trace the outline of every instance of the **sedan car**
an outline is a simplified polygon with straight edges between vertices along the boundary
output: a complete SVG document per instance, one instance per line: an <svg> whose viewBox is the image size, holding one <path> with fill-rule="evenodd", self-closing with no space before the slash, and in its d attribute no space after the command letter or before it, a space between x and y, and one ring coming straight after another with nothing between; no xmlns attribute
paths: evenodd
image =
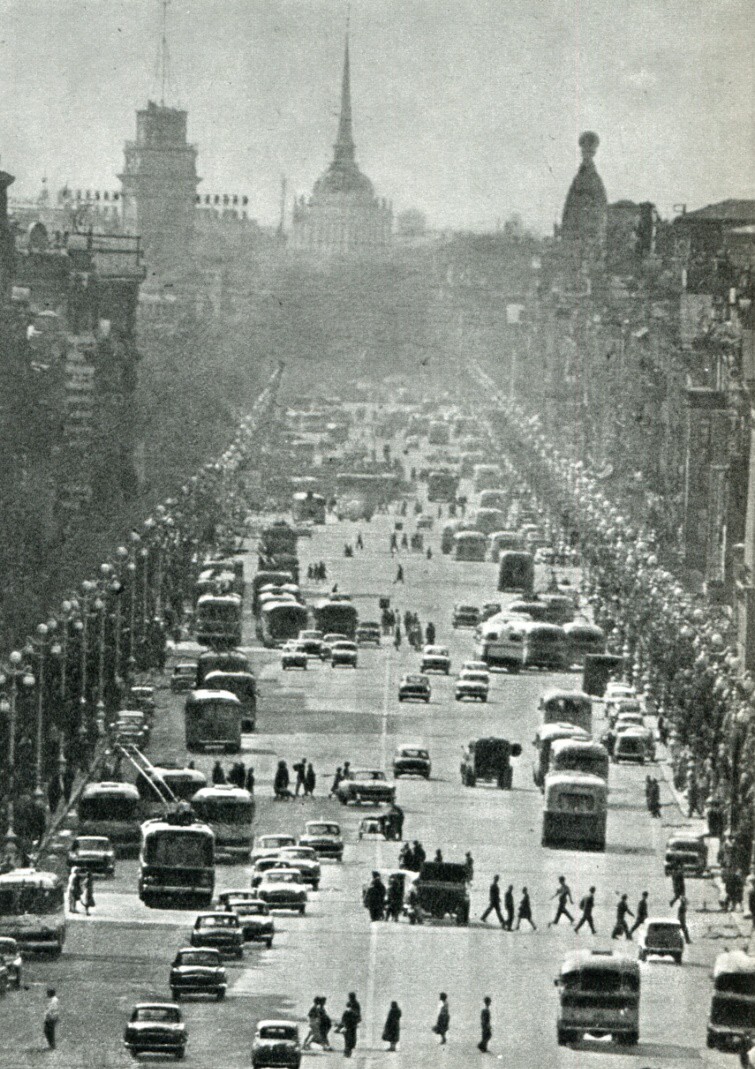
<svg viewBox="0 0 755 1069"><path fill-rule="evenodd" d="M23 965L21 954L16 939L3 936L0 940L0 967L4 967L7 973L7 983L17 989L21 988Z"/></svg>
<svg viewBox="0 0 755 1069"><path fill-rule="evenodd" d="M290 1069L299 1069L301 1062L301 1046L298 1025L292 1021L273 1019L266 1019L258 1021L252 1045L252 1066L256 1069L266 1069L270 1067Z"/></svg>
<svg viewBox="0 0 755 1069"><path fill-rule="evenodd" d="M363 622L358 625L356 633L356 640L358 645L372 645L381 646L381 629L379 624L375 622Z"/></svg>
<svg viewBox="0 0 755 1069"><path fill-rule="evenodd" d="M677 833L670 836L666 845L664 864L665 875L670 875L677 867L687 875L698 877L703 876L707 868L707 845L704 837Z"/></svg>
<svg viewBox="0 0 755 1069"><path fill-rule="evenodd" d="M333 668L340 666L356 668L358 659L358 649L357 644L351 641L340 641L332 644L330 663Z"/></svg>
<svg viewBox="0 0 755 1069"><path fill-rule="evenodd" d="M436 672L440 672L446 675L450 674L451 662L450 654L447 647L432 645L428 645L424 647L421 659L420 670L423 673L432 671Z"/></svg>
<svg viewBox="0 0 755 1069"><path fill-rule="evenodd" d="M431 689L430 682L427 676L419 674L406 674L400 680L398 692L398 699L400 703L406 700L418 700L429 704L431 696Z"/></svg>
<svg viewBox="0 0 755 1069"><path fill-rule="evenodd" d="M174 1003L160 1002L138 1003L133 1010L124 1032L124 1044L132 1055L137 1056L143 1053L172 1054L178 1061L184 1057L188 1036L179 1006Z"/></svg>
<svg viewBox="0 0 755 1069"><path fill-rule="evenodd" d="M429 754L426 748L413 744L405 744L396 749L393 760L393 770L394 778L407 775L414 775L429 779L431 771L431 762Z"/></svg>
<svg viewBox="0 0 755 1069"><path fill-rule="evenodd" d="M196 662L188 662L175 665L171 674L170 687L171 691L175 693L187 693L196 688L197 670L197 666Z"/></svg>
<svg viewBox="0 0 755 1069"><path fill-rule="evenodd" d="M284 847L296 845L296 840L294 836L286 833L276 833L259 836L256 841L255 846L251 854L251 861L253 865L262 858L276 854L278 850Z"/></svg>
<svg viewBox="0 0 755 1069"><path fill-rule="evenodd" d="M648 918L640 929L638 936L638 957L640 961L646 961L650 955L656 956L671 957L676 964L682 965L685 943L684 936L680 922L673 918Z"/></svg>
<svg viewBox="0 0 755 1069"><path fill-rule="evenodd" d="M488 699L489 687L489 677L487 673L465 671L458 677L455 687L455 701L476 700L486 704Z"/></svg>
<svg viewBox="0 0 755 1069"><path fill-rule="evenodd" d="M264 942L268 948L272 947L275 931L274 924L267 905L254 891L240 890L232 890L221 893L218 897L218 907L234 912L239 918L245 940L249 942Z"/></svg>
<svg viewBox="0 0 755 1069"><path fill-rule="evenodd" d="M205 994L214 995L219 1001L225 997L227 985L226 973L220 952L216 949L191 947L179 950L172 964L170 974L170 984L172 997L176 1002L184 994Z"/></svg>
<svg viewBox="0 0 755 1069"><path fill-rule="evenodd" d="M115 851L108 837L102 836L76 836L73 841L66 856L69 869L74 867L88 871L98 875L113 876L115 871Z"/></svg>
<svg viewBox="0 0 755 1069"><path fill-rule="evenodd" d="M281 648L281 666L282 670L286 670L296 668L306 670L308 666L308 654L302 644L295 640L290 640Z"/></svg>
<svg viewBox="0 0 755 1069"><path fill-rule="evenodd" d="M336 794L341 804L369 802L376 804L383 802L392 803L395 798L395 786L388 783L386 775L382 770L368 769L355 769L350 771L348 777L342 780L337 789Z"/></svg>
<svg viewBox="0 0 755 1069"><path fill-rule="evenodd" d="M458 604L454 606L452 617L452 624L454 628L473 628L477 627L480 621L480 612L477 607L465 604Z"/></svg>
<svg viewBox="0 0 755 1069"><path fill-rule="evenodd" d="M264 874L257 889L258 897L264 901L271 910L275 909L288 910L305 915L308 896L305 884L299 870L280 867L272 869Z"/></svg>
<svg viewBox="0 0 755 1069"><path fill-rule="evenodd" d="M323 660L330 660L333 646L338 642L349 641L349 637L341 633L326 633L323 639L322 651L321 656Z"/></svg>
<svg viewBox="0 0 755 1069"><path fill-rule="evenodd" d="M299 845L294 847L286 847L279 851L277 855L283 865L297 869L301 874L305 883L311 886L313 890L318 890L321 876L321 868L315 850L309 847Z"/></svg>
<svg viewBox="0 0 755 1069"><path fill-rule="evenodd" d="M201 912L197 917L190 938L191 947L207 947L216 949L224 954L238 958L243 957L243 949L244 937L239 918L235 913L226 911Z"/></svg>
<svg viewBox="0 0 755 1069"><path fill-rule="evenodd" d="M330 821L308 821L305 826L305 832L299 838L299 844L313 849L319 857L330 858L341 861L343 856L344 846L339 823Z"/></svg>
<svg viewBox="0 0 755 1069"><path fill-rule="evenodd" d="M306 652L308 656L320 657L322 653L323 639L323 632L316 630L303 630L299 632L297 643Z"/></svg>

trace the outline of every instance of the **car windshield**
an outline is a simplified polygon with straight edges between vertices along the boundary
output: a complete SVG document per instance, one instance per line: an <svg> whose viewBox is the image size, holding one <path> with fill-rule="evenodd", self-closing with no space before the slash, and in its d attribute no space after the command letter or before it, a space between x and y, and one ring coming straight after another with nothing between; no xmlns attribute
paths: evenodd
<svg viewBox="0 0 755 1069"><path fill-rule="evenodd" d="M340 835L340 830L338 825L325 823L309 823L307 826L307 834L312 835Z"/></svg>
<svg viewBox="0 0 755 1069"><path fill-rule="evenodd" d="M265 849L273 849L295 844L292 836L284 835L280 836L262 836L259 842L260 848Z"/></svg>
<svg viewBox="0 0 755 1069"><path fill-rule="evenodd" d="M339 652L348 651L346 652L354 651L356 648L355 644L351 642L336 642L333 647L334 651L341 651Z"/></svg>
<svg viewBox="0 0 755 1069"><path fill-rule="evenodd" d="M353 776L354 780L359 781L382 781L386 779L385 773L383 771L356 771Z"/></svg>
<svg viewBox="0 0 755 1069"><path fill-rule="evenodd" d="M448 657L448 651L446 648L434 646L430 646L426 648L425 653L428 656Z"/></svg>
<svg viewBox="0 0 755 1069"><path fill-rule="evenodd" d="M18 945L14 939L2 938L0 941L0 955L15 956L18 952Z"/></svg>
<svg viewBox="0 0 755 1069"><path fill-rule="evenodd" d="M425 686L427 682L424 676L418 675L409 675L405 677L405 683L414 686Z"/></svg>
<svg viewBox="0 0 755 1069"><path fill-rule="evenodd" d="M484 672L465 670L461 676L461 680L482 683L487 683L489 678L488 673Z"/></svg>
<svg viewBox="0 0 755 1069"><path fill-rule="evenodd" d="M302 640L316 640L320 641L322 638L322 633L318 631L314 630L307 630L300 632L299 638Z"/></svg>
<svg viewBox="0 0 755 1069"><path fill-rule="evenodd" d="M107 838L99 837L79 837L74 842L74 850L83 851L107 851L110 847L110 843Z"/></svg>
<svg viewBox="0 0 755 1069"><path fill-rule="evenodd" d="M176 1008L167 1006L163 1007L154 1006L137 1008L133 1014L133 1020L138 1021L169 1023L178 1023L180 1020L180 1011Z"/></svg>
<svg viewBox="0 0 755 1069"><path fill-rule="evenodd" d="M404 747L398 751L399 755L403 757L427 759L428 755L427 750L418 748Z"/></svg>
<svg viewBox="0 0 755 1069"><path fill-rule="evenodd" d="M238 923L237 919L232 913L228 913L198 918L196 926L201 928L228 927L228 928L237 927Z"/></svg>
<svg viewBox="0 0 755 1069"><path fill-rule="evenodd" d="M297 1029L292 1026L270 1025L260 1027L259 1032L259 1038L267 1040L283 1040L296 1041L297 1037Z"/></svg>
<svg viewBox="0 0 755 1069"><path fill-rule="evenodd" d="M264 904L258 901L242 898L232 898L228 899L228 904L235 910L242 912L244 916L249 916L257 914L265 914L266 910Z"/></svg>
<svg viewBox="0 0 755 1069"><path fill-rule="evenodd" d="M286 858L303 859L310 859L313 855L313 851L306 848L290 847L288 848L284 848L281 852Z"/></svg>
<svg viewBox="0 0 755 1069"><path fill-rule="evenodd" d="M264 882L271 883L289 883L296 884L301 882L301 878L298 872L287 870L281 870L273 869L266 874L264 878Z"/></svg>
<svg viewBox="0 0 755 1069"><path fill-rule="evenodd" d="M219 965L219 958L217 955L207 951L186 951L179 954L176 961L176 965L181 966L205 966L211 967Z"/></svg>

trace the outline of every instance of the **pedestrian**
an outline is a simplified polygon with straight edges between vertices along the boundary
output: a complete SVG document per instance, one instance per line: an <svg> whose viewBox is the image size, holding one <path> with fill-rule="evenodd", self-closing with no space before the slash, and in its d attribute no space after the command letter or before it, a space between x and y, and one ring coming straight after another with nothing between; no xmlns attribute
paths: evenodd
<svg viewBox="0 0 755 1069"><path fill-rule="evenodd" d="M687 913L688 905L686 895L682 895L679 900L677 916L686 944L688 945L692 943L687 926Z"/></svg>
<svg viewBox="0 0 755 1069"><path fill-rule="evenodd" d="M470 884L473 882L474 874L474 861L471 852L467 850L464 862L467 880Z"/></svg>
<svg viewBox="0 0 755 1069"><path fill-rule="evenodd" d="M443 857L441 849L437 847L435 855L433 860L435 864L443 864Z"/></svg>
<svg viewBox="0 0 755 1069"><path fill-rule="evenodd" d="M219 760L216 760L213 766L211 777L213 785L217 786L226 783L226 778L225 773Z"/></svg>
<svg viewBox="0 0 755 1069"><path fill-rule="evenodd" d="M558 886L552 898L557 898L557 910L553 920L548 922L548 927L555 926L559 923L561 916L566 916L570 923L574 924L574 919L567 907L573 900L570 889L565 879L565 876L561 875L558 879Z"/></svg>
<svg viewBox="0 0 755 1069"><path fill-rule="evenodd" d="M587 895L582 898L579 904L581 912L579 920L575 927L575 934L580 931L584 923L588 925L593 935L596 934L593 918L593 914L595 899L595 887L591 886Z"/></svg>
<svg viewBox="0 0 755 1069"><path fill-rule="evenodd" d="M323 1049L331 1052L332 1048L329 1041L329 1034L332 1027L332 1021L326 1009L326 996L319 996L320 1020L320 1027L323 1043Z"/></svg>
<svg viewBox="0 0 755 1069"><path fill-rule="evenodd" d="M302 758L302 760L292 766L292 770L296 773L295 797L299 797L299 792L304 789L305 784L306 768L307 762L306 758Z"/></svg>
<svg viewBox="0 0 755 1069"><path fill-rule="evenodd" d="M81 875L79 869L74 866L71 870L67 885L68 907L70 913L77 913L77 904L81 897Z"/></svg>
<svg viewBox="0 0 755 1069"><path fill-rule="evenodd" d="M400 544L402 549L408 548L408 537L406 531L402 535Z"/></svg>
<svg viewBox="0 0 755 1069"><path fill-rule="evenodd" d="M509 884L504 896L504 907L506 916L504 926L507 931L512 931L515 913L515 905L513 884Z"/></svg>
<svg viewBox="0 0 755 1069"><path fill-rule="evenodd" d="M85 914L89 917L90 909L95 908L94 887L94 879L92 871L88 870L84 877L82 900L84 906Z"/></svg>
<svg viewBox="0 0 755 1069"><path fill-rule="evenodd" d="M400 625L397 623L395 628L394 637L394 646L396 650L400 649L402 638Z"/></svg>
<svg viewBox="0 0 755 1069"><path fill-rule="evenodd" d="M413 853L411 844L408 842L404 842L401 848L398 859L399 868L406 870L412 870L413 858Z"/></svg>
<svg viewBox="0 0 755 1069"><path fill-rule="evenodd" d="M490 1007L492 1001L489 996L485 996L483 1000L483 1006L480 1014L481 1038L478 1048L482 1053L487 1053L489 1043L492 1037L492 1016Z"/></svg>
<svg viewBox="0 0 755 1069"><path fill-rule="evenodd" d="M394 581L396 583L404 583L404 574L403 565L399 563L397 570L396 577Z"/></svg>
<svg viewBox="0 0 755 1069"><path fill-rule="evenodd" d="M748 907L750 912L751 922L754 931L755 929L755 880L751 879L748 894Z"/></svg>
<svg viewBox="0 0 755 1069"><path fill-rule="evenodd" d="M350 1058L357 1044L357 1029L362 1017L356 997L351 992L340 1021L335 1030L344 1036L344 1057Z"/></svg>
<svg viewBox="0 0 755 1069"><path fill-rule="evenodd" d="M515 930L519 930L522 921L525 920L530 924L532 929L536 931L536 925L532 917L531 902L527 888L523 886L522 891L522 896L519 903L517 914L517 918Z"/></svg>
<svg viewBox="0 0 755 1069"><path fill-rule="evenodd" d="M673 896L669 903L672 907L679 899L685 895L686 891L684 872L681 863L676 862L671 874Z"/></svg>
<svg viewBox="0 0 755 1069"><path fill-rule="evenodd" d="M383 919L387 892L379 872L375 870L372 874L371 882L364 893L364 904L370 915L370 921L379 921Z"/></svg>
<svg viewBox="0 0 755 1069"><path fill-rule="evenodd" d="M361 550L365 549L364 548L364 544L361 532L357 532L356 547Z"/></svg>
<svg viewBox="0 0 755 1069"><path fill-rule="evenodd" d="M334 775L328 798L335 797L339 786L343 778L343 771L341 766L338 766Z"/></svg>
<svg viewBox="0 0 755 1069"><path fill-rule="evenodd" d="M304 793L305 797L313 797L316 784L316 775L312 763L309 762L306 768L304 782Z"/></svg>
<svg viewBox="0 0 755 1069"><path fill-rule="evenodd" d="M49 1049L56 1049L56 1030L59 1019L60 1007L55 987L48 987L46 992L47 996L43 1025L43 1032Z"/></svg>
<svg viewBox="0 0 755 1069"><path fill-rule="evenodd" d="M279 760L274 780L274 798L277 800L284 800L291 797L291 793L289 789L289 784L290 780L287 766L285 760Z"/></svg>
<svg viewBox="0 0 755 1069"><path fill-rule="evenodd" d="M385 911L386 919L398 922L400 918L403 905L403 892L404 886L403 875L399 873L394 873L390 875L387 891L386 906Z"/></svg>
<svg viewBox="0 0 755 1069"><path fill-rule="evenodd" d="M441 992L439 996L439 1003L435 1023L432 1028L433 1032L440 1037L440 1045L445 1045L447 1041L447 1035L450 1025L450 1010L446 992Z"/></svg>
<svg viewBox="0 0 755 1069"><path fill-rule="evenodd" d="M738 1051L740 1066L744 1069L751 1069L755 1064L755 1046L752 1034L747 1033L742 1036Z"/></svg>
<svg viewBox="0 0 755 1069"><path fill-rule="evenodd" d="M634 923L630 929L630 936L646 921L649 914L648 895L648 891L643 891L640 899L637 905Z"/></svg>
<svg viewBox="0 0 755 1069"><path fill-rule="evenodd" d="M436 630L435 626L433 622L428 622L425 629L425 639L427 645L433 645L435 642L436 634Z"/></svg>
<svg viewBox="0 0 755 1069"><path fill-rule="evenodd" d="M628 927L626 917L629 916L634 917L627 901L628 896L625 892L621 896L616 908L616 922L610 938L614 939L618 938L622 933L627 940L631 940L632 936Z"/></svg>
<svg viewBox="0 0 755 1069"><path fill-rule="evenodd" d="M400 1023L402 1012L397 1002L392 1001L387 1015L382 1034L382 1040L389 1044L388 1051L395 1052L400 1039Z"/></svg>
<svg viewBox="0 0 755 1069"><path fill-rule="evenodd" d="M420 871L426 860L426 852L419 841L415 840L414 843L414 857L415 871Z"/></svg>
<svg viewBox="0 0 755 1069"><path fill-rule="evenodd" d="M255 775L253 766L250 765L247 770L245 781L245 788L249 794L254 794L255 780Z"/></svg>
<svg viewBox="0 0 755 1069"><path fill-rule="evenodd" d="M504 919L502 915L500 906L501 900L501 893L499 884L500 876L496 873L489 887L489 901L486 909L481 916L482 922L487 922L487 918L491 912L495 912L502 928L506 927Z"/></svg>
<svg viewBox="0 0 755 1069"><path fill-rule="evenodd" d="M302 1050L309 1050L313 1042L322 1047L324 1046L321 1025L320 998L316 996L309 1010L307 1015L309 1026L309 1030L302 1043Z"/></svg>

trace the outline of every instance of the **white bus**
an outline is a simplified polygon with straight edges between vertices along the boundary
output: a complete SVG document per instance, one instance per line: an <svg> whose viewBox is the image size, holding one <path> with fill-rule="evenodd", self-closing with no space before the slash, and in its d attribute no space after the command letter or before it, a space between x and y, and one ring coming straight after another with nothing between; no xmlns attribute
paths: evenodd
<svg viewBox="0 0 755 1069"><path fill-rule="evenodd" d="M138 851L140 822L142 818L139 790L131 783L106 781L98 783L91 783L84 787L78 803L78 834L85 836L107 836L118 854L134 853Z"/></svg>
<svg viewBox="0 0 755 1069"><path fill-rule="evenodd" d="M23 868L0 874L0 936L15 939L22 950L36 951L59 955L63 948L66 929L64 885L56 873L38 871L30 868Z"/></svg>
<svg viewBox="0 0 755 1069"><path fill-rule="evenodd" d="M248 861L253 845L253 833L252 829L255 812L255 800L248 791L226 784L203 787L192 798L191 805L197 817L211 828L215 836L216 857L220 859L225 857L233 861Z"/></svg>

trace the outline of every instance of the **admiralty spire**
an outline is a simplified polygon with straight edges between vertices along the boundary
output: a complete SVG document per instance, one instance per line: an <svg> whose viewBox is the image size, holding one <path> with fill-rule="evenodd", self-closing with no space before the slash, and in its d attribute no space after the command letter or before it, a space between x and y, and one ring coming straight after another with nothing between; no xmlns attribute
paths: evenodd
<svg viewBox="0 0 755 1069"><path fill-rule="evenodd" d="M332 159L327 169L316 181L310 199L302 196L294 202L291 238L291 248L324 256L357 255L367 256L385 249L390 244L392 229L392 211L386 200L376 197L372 183L356 164L353 131L349 39L347 34L345 43L338 129Z"/></svg>

